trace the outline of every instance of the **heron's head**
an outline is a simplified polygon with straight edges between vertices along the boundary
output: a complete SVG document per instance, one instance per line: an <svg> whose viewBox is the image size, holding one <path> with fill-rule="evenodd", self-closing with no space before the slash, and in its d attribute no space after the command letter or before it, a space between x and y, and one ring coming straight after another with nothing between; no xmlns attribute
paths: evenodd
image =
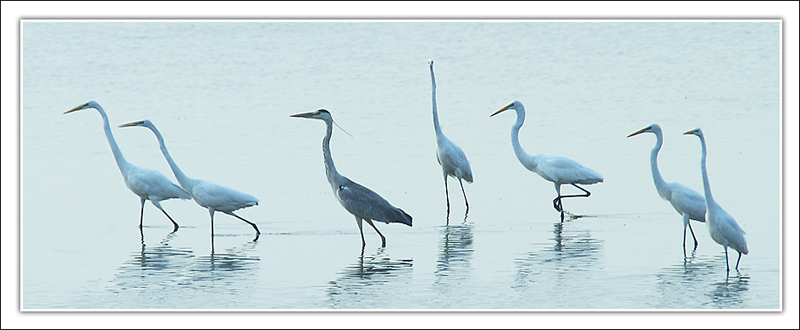
<svg viewBox="0 0 800 330"><path fill-rule="evenodd" d="M489 116L491 117L498 114L510 109L513 110L518 111L523 110L524 112L524 108L521 102L517 100L516 100L511 103L498 110Z"/></svg>
<svg viewBox="0 0 800 330"><path fill-rule="evenodd" d="M434 61L432 59L429 59L428 62L429 66L431 66L432 68Z"/></svg>
<svg viewBox="0 0 800 330"><path fill-rule="evenodd" d="M657 134L657 135L661 133L661 129L659 125L654 123L652 124L628 135L627 137L630 137L638 135L642 133L650 133Z"/></svg>
<svg viewBox="0 0 800 330"><path fill-rule="evenodd" d="M92 108L99 109L101 108L98 103L93 100L73 108L63 113L66 114L77 111Z"/></svg>
<svg viewBox="0 0 800 330"><path fill-rule="evenodd" d="M685 132L682 134L687 135L695 135L702 138L703 137L703 133L701 129L699 127Z"/></svg>
<svg viewBox="0 0 800 330"><path fill-rule="evenodd" d="M119 125L118 127L127 127L138 126L147 127L148 125L152 126L152 122L148 121L150 120L145 119L145 120L131 122Z"/></svg>
<svg viewBox="0 0 800 330"><path fill-rule="evenodd" d="M311 112L295 114L289 117L306 118L325 120L331 120L332 122L332 117L329 111L325 109L319 109L319 110Z"/></svg>

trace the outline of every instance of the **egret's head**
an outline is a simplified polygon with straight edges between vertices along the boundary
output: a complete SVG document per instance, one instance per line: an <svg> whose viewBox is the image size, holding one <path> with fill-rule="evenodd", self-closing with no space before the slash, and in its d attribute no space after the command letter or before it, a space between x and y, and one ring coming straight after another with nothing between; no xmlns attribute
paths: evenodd
<svg viewBox="0 0 800 330"><path fill-rule="evenodd" d="M699 137L703 137L703 133L701 129L699 127L685 132L682 134L689 135L695 135Z"/></svg>
<svg viewBox="0 0 800 330"><path fill-rule="evenodd" d="M519 111L520 110L524 110L524 106L523 108L521 101L516 100L511 103L498 110L489 116L491 117L498 114L510 109L513 110Z"/></svg>
<svg viewBox="0 0 800 330"><path fill-rule="evenodd" d="M654 123L652 124L628 135L627 137L630 137L638 135L642 133L652 133L657 134L657 135L661 133L661 129L659 125Z"/></svg>
<svg viewBox="0 0 800 330"><path fill-rule="evenodd" d="M122 124L117 127L125 127L140 126L145 127L149 124L153 125L152 124L149 120L146 119L141 121L136 121L123 124Z"/></svg>
<svg viewBox="0 0 800 330"><path fill-rule="evenodd" d="M98 103L92 100L88 102L71 109L63 113L65 114L85 109L91 108L100 109L100 107Z"/></svg>

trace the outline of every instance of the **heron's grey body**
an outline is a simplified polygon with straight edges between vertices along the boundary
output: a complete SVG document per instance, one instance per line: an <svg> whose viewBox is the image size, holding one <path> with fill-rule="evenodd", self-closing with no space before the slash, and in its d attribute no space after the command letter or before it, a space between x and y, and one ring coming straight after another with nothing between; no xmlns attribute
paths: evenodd
<svg viewBox="0 0 800 330"><path fill-rule="evenodd" d="M366 245L363 234L362 221L365 221L373 227L382 239L382 246L385 246L385 238L375 226L371 220L387 223L401 223L412 227L412 217L399 208L393 206L385 199L373 191L357 183L338 173L335 167L330 150L330 140L332 135L333 123L332 117L327 110L322 109L315 112L293 115L293 117L320 119L326 123L327 129L322 145L327 179L336 198L347 211L354 215L360 230L362 241L362 247Z"/></svg>

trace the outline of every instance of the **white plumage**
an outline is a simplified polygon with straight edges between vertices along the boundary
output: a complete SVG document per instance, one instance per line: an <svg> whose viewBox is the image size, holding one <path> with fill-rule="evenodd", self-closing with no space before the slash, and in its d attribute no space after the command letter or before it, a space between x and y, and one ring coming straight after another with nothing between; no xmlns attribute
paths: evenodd
<svg viewBox="0 0 800 330"><path fill-rule="evenodd" d="M517 119L515 123L512 127L511 134L512 145L518 159L525 168L538 174L543 178L554 183L558 195L553 201L554 208L561 213L561 219L564 220L564 212L561 199L571 197L589 197L591 193L577 184L591 184L603 182L603 177L595 171L591 170L568 158L559 155L549 154L529 154L524 151L519 142L519 131L524 122L525 116L525 109L520 101L516 100L493 113L490 117L511 109L515 110L517 114ZM562 184L570 184L586 193L585 195L561 195L560 190Z"/></svg>
<svg viewBox="0 0 800 330"><path fill-rule="evenodd" d="M168 178L158 171L133 165L124 158L111 132L108 118L106 113L102 107L95 101L90 101L65 112L64 114L85 109L94 108L101 114L103 121L105 134L111 148L117 164L123 176L126 186L134 193L140 197L141 204L139 228L142 228L143 212L145 201L148 200L166 215L173 225L173 232L178 230L179 226L167 213L160 204L161 201L175 198L184 199L191 199L190 195L179 186L171 182Z"/></svg>
<svg viewBox="0 0 800 330"><path fill-rule="evenodd" d="M695 135L699 137L702 149L701 160L701 168L704 186L706 209L707 209L706 218L710 235L713 240L724 247L726 258L726 270L729 271L728 254L728 248L729 246L739 253L735 269L737 270L742 254L748 254L749 252L744 235L745 233L731 215L726 212L713 198L710 188L706 165L707 152L705 139L702 131L699 127L683 133L689 135Z"/></svg>
<svg viewBox="0 0 800 330"><path fill-rule="evenodd" d="M658 168L657 160L658 154L663 144L663 138L662 131L659 125L654 123L627 136L630 137L643 133L652 133L656 135L657 139L655 147L651 151L650 161L653 178L658 193L661 198L670 202L676 211L683 216L684 234L683 244L685 253L686 229L688 225L694 240L694 248L697 249L698 243L690 223L690 219L705 223L706 206L705 205L705 198L699 193L686 186L676 182L666 182L662 177Z"/></svg>
<svg viewBox="0 0 800 330"><path fill-rule="evenodd" d="M260 236L260 232L256 224L245 219L233 213L235 211L242 208L258 205L258 200L254 197L248 194L211 182L187 177L179 168L170 155L165 145L162 135L151 121L147 120L121 124L120 127L140 126L150 129L155 135L159 143L162 153L168 162L176 178L181 185L200 206L208 209L211 220L211 232L214 236L214 212L217 211L233 216L249 224L255 229L257 234L255 240Z"/></svg>

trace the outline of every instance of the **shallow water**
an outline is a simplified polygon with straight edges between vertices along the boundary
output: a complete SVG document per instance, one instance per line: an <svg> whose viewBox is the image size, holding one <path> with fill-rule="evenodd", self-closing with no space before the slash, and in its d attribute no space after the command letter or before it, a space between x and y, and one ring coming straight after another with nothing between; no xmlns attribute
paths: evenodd
<svg viewBox="0 0 800 330"><path fill-rule="evenodd" d="M22 209L22 310L169 309L303 310L364 309L652 310L715 309L781 309L780 118L780 25L776 22L192 22L25 22L22 26ZM255 242L253 228L226 214L215 215L215 237L210 236L208 212L192 201L165 200L161 205L182 227L173 234L171 223L149 202L145 205L143 230L138 230L139 200L125 187L103 134L101 118L95 110L61 113L89 100L96 100L107 110L114 135L128 162L158 170L175 180L151 132L141 128L116 128L119 124L149 118L159 127L174 158L188 176L213 181L256 196L260 204L236 213L256 223L263 234ZM709 149L708 170L714 197L745 230L750 253L742 257L740 268L726 276L724 250L710 238L704 223L692 222L700 246L683 257L681 217L655 192L648 161L654 135L625 136L655 121L663 127L665 143L658 158L662 176L702 192L699 139L680 133L698 126L704 129ZM325 133L323 123L288 115L327 108L352 138L335 128L331 149L339 172L372 189L414 217L414 226L375 223L388 240L385 249L371 227L365 226L366 248L362 251L356 222L336 201L325 179L320 142ZM526 151L562 154L604 175L605 183L588 186L592 197L565 199L564 206L572 215L563 224L552 206L553 185L519 165L508 140L514 114L488 115L517 98L527 106L527 118L519 136ZM467 216L457 181L449 180L452 212L448 226L441 170L435 159L428 58L435 61L440 118L444 133L466 152L476 180L464 186L471 206ZM735 264L737 253L730 249L730 261ZM563 194L579 192L565 186Z"/></svg>

